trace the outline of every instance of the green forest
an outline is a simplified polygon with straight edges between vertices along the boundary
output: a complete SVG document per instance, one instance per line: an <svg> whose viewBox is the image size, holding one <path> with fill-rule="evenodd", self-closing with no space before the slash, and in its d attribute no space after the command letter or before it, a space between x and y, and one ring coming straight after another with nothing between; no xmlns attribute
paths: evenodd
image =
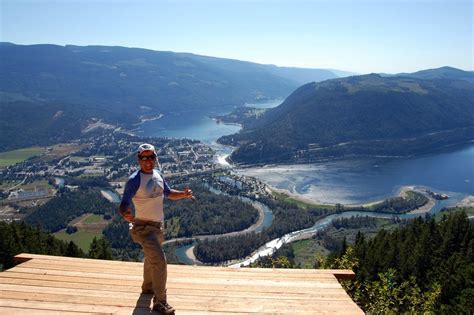
<svg viewBox="0 0 474 315"><path fill-rule="evenodd" d="M199 241L195 249L195 255L201 261L206 263L217 264L221 262L248 256L253 251L267 242L291 232L311 227L318 220L329 214L335 212L326 207L299 207L290 201L278 200L266 197L261 197L258 201L265 204L272 210L274 218L271 226L260 233L255 233L248 235L222 238L210 241ZM410 192L406 198L398 197L390 198L384 201L368 207L351 207L346 209L341 205L337 205L335 211L340 212L346 210L369 211L374 211L388 213L403 213L409 211L425 204L429 200L421 194L416 192Z"/></svg>
<svg viewBox="0 0 474 315"><path fill-rule="evenodd" d="M111 216L116 213L117 206L111 203L102 197L98 188L84 188L71 192L67 191L60 193L53 199L35 209L30 215L26 217L25 222L33 226L37 226L49 232L55 232L65 228L70 221L79 216L86 213L107 214Z"/></svg>
<svg viewBox="0 0 474 315"><path fill-rule="evenodd" d="M59 240L52 235L44 231L37 227L32 227L24 223L20 223L12 222L13 223L0 222L0 271L14 267L14 262L13 257L18 254L23 253L28 253L61 256L103 259L112 259L110 245L107 240L103 237L99 239L94 238L91 244L89 252L85 253L73 242L66 242Z"/></svg>
<svg viewBox="0 0 474 315"><path fill-rule="evenodd" d="M345 281L343 285L357 304L368 314L396 314L401 313L416 314L429 313L452 314L474 313L474 224L469 221L465 212L459 211L444 214L441 220L417 218L392 231L380 230L374 238L368 239L359 231L354 245L348 245L344 239L340 252L331 253L327 258L319 257L315 259L314 267L321 268L352 269L356 275L355 281ZM251 267L284 268L297 268L293 260L294 253L289 246L285 246L271 257L267 257L255 263ZM338 226L353 227L359 223L370 224L370 220L360 218L351 221L347 219L334 223Z"/></svg>

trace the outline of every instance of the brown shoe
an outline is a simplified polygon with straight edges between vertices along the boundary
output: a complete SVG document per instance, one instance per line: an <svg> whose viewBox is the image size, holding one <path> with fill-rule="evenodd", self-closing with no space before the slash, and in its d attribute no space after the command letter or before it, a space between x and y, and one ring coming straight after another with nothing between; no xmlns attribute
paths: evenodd
<svg viewBox="0 0 474 315"><path fill-rule="evenodd" d="M165 301L166 302L158 302L153 306L153 310L158 312L163 315L174 315L175 313L175 309L172 307Z"/></svg>

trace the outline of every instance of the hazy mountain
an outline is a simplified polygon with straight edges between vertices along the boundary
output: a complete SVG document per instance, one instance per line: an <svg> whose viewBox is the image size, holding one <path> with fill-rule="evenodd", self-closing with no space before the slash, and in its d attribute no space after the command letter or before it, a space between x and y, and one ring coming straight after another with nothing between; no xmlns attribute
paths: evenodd
<svg viewBox="0 0 474 315"><path fill-rule="evenodd" d="M191 54L183 54L188 57L203 63L210 64L219 67L224 70L230 70L238 72L254 72L256 71L267 72L282 78L288 79L297 83L299 86L307 83L323 81L324 80L352 75L352 73L339 70L301 68L291 67L280 67L273 65L266 65L229 59L209 57Z"/></svg>
<svg viewBox="0 0 474 315"><path fill-rule="evenodd" d="M284 98L303 83L337 77L328 70L284 68L235 60L200 56L187 53L179 53L120 47L96 46L18 45L10 43L0 43L0 128L3 136L0 142L0 151L46 141L34 136L38 134L51 136L53 140L68 140L94 117L116 124L130 126L138 121L138 116L201 109L204 115L215 108L241 106L247 102ZM67 132L57 125L66 125L73 122L74 132ZM32 127L28 134L22 137L18 134L25 125ZM22 118L21 123L12 122L19 114ZM77 117L75 121L71 121L70 117ZM56 117L57 112L63 113ZM25 141L16 141L21 138Z"/></svg>
<svg viewBox="0 0 474 315"><path fill-rule="evenodd" d="M425 79L441 79L464 80L468 80L474 83L474 73L471 71L465 71L455 68L446 66L441 68L433 69L429 69L416 72L409 74L398 74L399 77L403 75L416 78Z"/></svg>
<svg viewBox="0 0 474 315"><path fill-rule="evenodd" d="M465 71L455 68L446 66L441 68L423 70L412 73L400 73L396 74L380 73L376 73L384 77L389 77L400 76L417 78L422 79L441 79L462 80L466 80L474 82L474 71ZM334 73L338 73L336 70ZM343 77L341 74L339 77Z"/></svg>
<svg viewBox="0 0 474 315"><path fill-rule="evenodd" d="M328 70L335 74L339 77L345 77L349 76L360 75L360 73L351 72L347 71L345 71L334 69L326 69Z"/></svg>
<svg viewBox="0 0 474 315"><path fill-rule="evenodd" d="M74 104L84 104L97 106L103 108L121 108L133 113L146 107L161 112L202 108L204 109L229 105L236 106L262 99L284 98L303 82L319 81L338 76L327 70L310 69L291 69L234 60L207 57L188 54L119 47L95 46L74 46L36 45L26 46L3 43L0 47L0 91L3 101L13 100L46 101L54 100Z"/></svg>
<svg viewBox="0 0 474 315"><path fill-rule="evenodd" d="M379 155L402 156L425 153L474 140L474 87L469 78L472 73L442 68L438 71L421 72L421 76L444 77L440 79L418 79L420 72L407 76L383 77L376 74L349 77L304 85L291 94L281 105L268 111L257 120L238 134L222 137L221 142L239 146L232 156L233 161L249 163L270 162L308 161L331 157L338 157L350 155ZM445 72L456 73L457 78L467 76L468 80L455 80L446 78Z"/></svg>

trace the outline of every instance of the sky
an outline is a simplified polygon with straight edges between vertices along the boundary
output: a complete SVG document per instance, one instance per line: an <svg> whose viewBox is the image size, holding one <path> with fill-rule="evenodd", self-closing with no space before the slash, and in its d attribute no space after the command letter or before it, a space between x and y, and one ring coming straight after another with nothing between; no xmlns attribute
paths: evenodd
<svg viewBox="0 0 474 315"><path fill-rule="evenodd" d="M186 52L209 56L235 59L280 66L293 67L335 69L359 73L390 73L411 72L444 66L450 66L466 70L473 70L473 32L474 0L257 0L55 0L0 0L0 41L18 44L98 45L136 47L162 51Z"/></svg>

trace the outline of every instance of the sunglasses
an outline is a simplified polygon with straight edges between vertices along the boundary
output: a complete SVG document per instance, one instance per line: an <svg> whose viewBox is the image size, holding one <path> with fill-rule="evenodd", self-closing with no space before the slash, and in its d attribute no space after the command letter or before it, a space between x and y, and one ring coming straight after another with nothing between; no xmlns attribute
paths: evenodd
<svg viewBox="0 0 474 315"><path fill-rule="evenodd" d="M150 156L139 156L138 159L142 161L155 161L156 157L156 155L152 155Z"/></svg>

